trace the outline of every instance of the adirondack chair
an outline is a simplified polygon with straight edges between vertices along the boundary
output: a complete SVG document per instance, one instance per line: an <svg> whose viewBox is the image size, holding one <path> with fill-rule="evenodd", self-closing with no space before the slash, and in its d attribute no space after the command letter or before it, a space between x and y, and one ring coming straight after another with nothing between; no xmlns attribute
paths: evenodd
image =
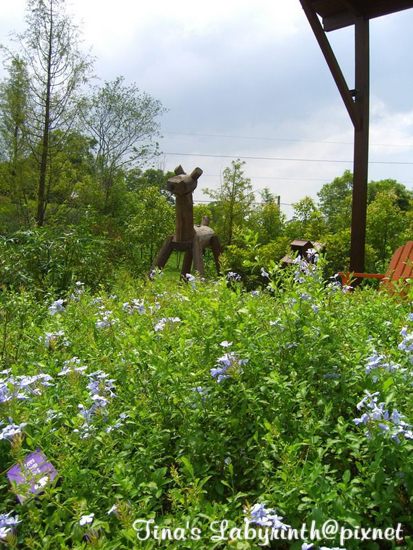
<svg viewBox="0 0 413 550"><path fill-rule="evenodd" d="M406 244L398 248L394 253L392 257L388 268L385 274L377 274L352 272L339 272L343 285L350 285L352 279L363 278L377 279L381 280L381 285L384 285L387 289L394 290L394 283L397 281L405 281L410 278L413 278L413 241L408 241Z"/></svg>

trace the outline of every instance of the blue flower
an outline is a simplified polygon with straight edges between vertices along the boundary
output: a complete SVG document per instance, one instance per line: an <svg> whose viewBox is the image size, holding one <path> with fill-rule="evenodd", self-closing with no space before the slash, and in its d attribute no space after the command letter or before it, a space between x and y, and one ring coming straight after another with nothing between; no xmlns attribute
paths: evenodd
<svg viewBox="0 0 413 550"><path fill-rule="evenodd" d="M226 277L228 281L239 282L241 281L241 276L235 272L229 271L231 272L228 272Z"/></svg>
<svg viewBox="0 0 413 550"><path fill-rule="evenodd" d="M255 524L266 527L270 527L274 529L288 530L291 526L286 524L282 522L283 518L282 516L278 516L274 509L267 509L264 504L257 503L249 510L244 510L251 516L246 520Z"/></svg>
<svg viewBox="0 0 413 550"><path fill-rule="evenodd" d="M49 306L48 310L50 315L54 315L58 313L61 313L65 311L65 309L63 305L64 304L64 300L62 299L58 299Z"/></svg>

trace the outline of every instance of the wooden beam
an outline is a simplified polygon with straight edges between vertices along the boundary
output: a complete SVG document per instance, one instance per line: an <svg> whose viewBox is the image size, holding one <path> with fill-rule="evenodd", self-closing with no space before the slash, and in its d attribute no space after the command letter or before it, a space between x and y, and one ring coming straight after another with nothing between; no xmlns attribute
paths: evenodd
<svg viewBox="0 0 413 550"><path fill-rule="evenodd" d="M326 60L348 112L354 127L359 127L360 123L358 119L358 112L347 84L344 76L329 42L323 29L316 13L309 0L300 0L303 9Z"/></svg>
<svg viewBox="0 0 413 550"><path fill-rule="evenodd" d="M355 85L356 89L355 104L358 114L359 126L355 127L354 142L353 194L352 203L352 217L350 263L350 270L356 272L364 272L365 252L366 220L367 202L368 163L369 145L369 80L369 20L360 17L356 19L355 26Z"/></svg>

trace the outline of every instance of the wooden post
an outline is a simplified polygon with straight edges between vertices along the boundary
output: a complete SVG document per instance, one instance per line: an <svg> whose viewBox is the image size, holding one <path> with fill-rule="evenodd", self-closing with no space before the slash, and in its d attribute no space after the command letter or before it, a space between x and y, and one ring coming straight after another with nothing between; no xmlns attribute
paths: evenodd
<svg viewBox="0 0 413 550"><path fill-rule="evenodd" d="M355 105L358 112L358 123L355 127L354 136L353 196L352 201L352 217L350 263L350 270L356 272L364 272L365 254L366 220L367 204L368 161L369 147L369 26L369 20L358 16L355 23Z"/></svg>

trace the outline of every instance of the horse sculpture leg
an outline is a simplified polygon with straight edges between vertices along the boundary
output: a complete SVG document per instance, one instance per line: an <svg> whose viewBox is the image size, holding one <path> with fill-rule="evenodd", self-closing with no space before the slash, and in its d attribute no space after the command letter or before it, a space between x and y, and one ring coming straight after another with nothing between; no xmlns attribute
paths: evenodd
<svg viewBox="0 0 413 550"><path fill-rule="evenodd" d="M191 271L192 262L193 258L193 252L190 248L185 251L181 272L181 278L187 281L187 279L186 275L190 273Z"/></svg>
<svg viewBox="0 0 413 550"><path fill-rule="evenodd" d="M215 235L211 238L210 245L211 249L213 253L217 274L220 275L220 264L219 259L221 252L221 247L220 242L217 236Z"/></svg>
<svg viewBox="0 0 413 550"><path fill-rule="evenodd" d="M201 277L204 277L205 273L204 269L204 265L202 253L202 248L200 239L196 236L195 236L193 240L193 259L194 271L198 272Z"/></svg>
<svg viewBox="0 0 413 550"><path fill-rule="evenodd" d="M164 267L168 260L171 254L173 249L172 244L173 236L169 236L164 242L164 243L153 264L154 267L159 267L157 268L161 269Z"/></svg>

